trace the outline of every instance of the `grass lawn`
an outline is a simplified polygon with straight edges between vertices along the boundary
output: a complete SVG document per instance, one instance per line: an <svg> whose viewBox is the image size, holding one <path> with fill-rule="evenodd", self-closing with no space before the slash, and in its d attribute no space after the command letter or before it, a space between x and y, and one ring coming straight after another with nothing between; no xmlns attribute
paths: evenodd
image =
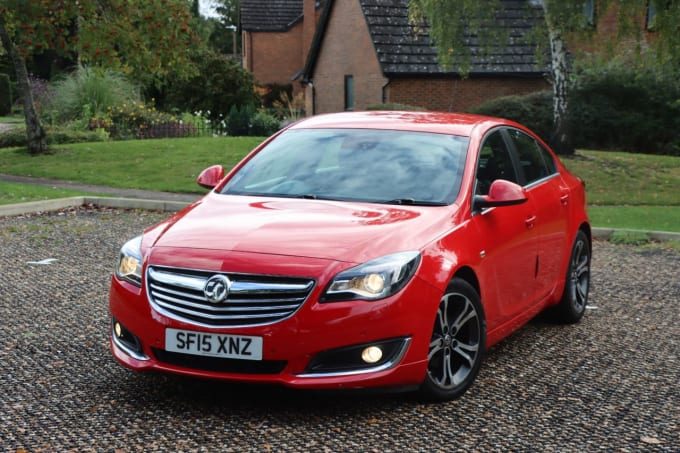
<svg viewBox="0 0 680 453"><path fill-rule="evenodd" d="M0 181L0 205L20 203L35 201L86 195L97 195L80 191L70 190L52 187L40 186L16 183L11 183Z"/></svg>
<svg viewBox="0 0 680 453"><path fill-rule="evenodd" d="M585 181L589 204L594 205L618 205L680 206L680 157L651 155L604 151L591 151L579 150L575 157L561 159L570 171L581 177Z"/></svg>
<svg viewBox="0 0 680 453"><path fill-rule="evenodd" d="M30 156L24 148L12 148L0 149L0 173L57 179L115 187L191 193L203 193L195 181L200 171L213 164L221 164L226 168L231 168L248 152L261 142L264 138L244 137L202 138L116 141L54 146L52 154Z"/></svg>
<svg viewBox="0 0 680 453"><path fill-rule="evenodd" d="M637 154L619 152L579 150L574 157L562 158L563 163L574 173L585 180L591 221L594 226L646 230L680 232L680 157Z"/></svg>
<svg viewBox="0 0 680 453"><path fill-rule="evenodd" d="M229 169L264 139L255 137L221 137L103 142L56 146L52 155L29 156L25 149L13 148L0 149L0 173L43 177L116 187L194 193L203 193L194 181L202 169L214 164L220 164ZM589 211L594 226L680 232L680 157L582 150L576 156L561 159L570 170L585 180L589 204ZM21 188L21 184L4 185L0 186L0 204L68 196L81 193L29 186Z"/></svg>
<svg viewBox="0 0 680 453"><path fill-rule="evenodd" d="M607 228L623 228L635 230L646 230L676 232L680 233L680 206L589 206L588 211L593 226Z"/></svg>

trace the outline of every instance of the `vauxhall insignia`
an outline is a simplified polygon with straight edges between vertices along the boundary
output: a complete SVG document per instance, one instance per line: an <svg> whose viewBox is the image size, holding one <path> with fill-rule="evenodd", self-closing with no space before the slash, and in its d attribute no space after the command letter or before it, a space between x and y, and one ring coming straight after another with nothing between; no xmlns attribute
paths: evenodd
<svg viewBox="0 0 680 453"><path fill-rule="evenodd" d="M209 302L216 303L220 303L227 299L231 282L228 277L218 274L209 278L205 284L203 291L206 298Z"/></svg>

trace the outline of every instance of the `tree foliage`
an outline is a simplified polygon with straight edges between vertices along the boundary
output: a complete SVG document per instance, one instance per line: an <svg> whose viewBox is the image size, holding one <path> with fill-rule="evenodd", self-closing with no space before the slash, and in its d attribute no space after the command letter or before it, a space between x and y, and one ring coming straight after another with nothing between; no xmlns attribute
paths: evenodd
<svg viewBox="0 0 680 453"><path fill-rule="evenodd" d="M210 50L201 50L194 55L194 65L200 70L194 76L184 81L178 80L170 87L166 100L167 106L194 111L200 111L212 121L217 122L223 120L234 106L243 107L247 106L254 108L260 104L259 96L254 90L255 81L252 75L239 64L226 56Z"/></svg>
<svg viewBox="0 0 680 453"><path fill-rule="evenodd" d="M571 42L575 36L592 36L596 31L596 20L608 14L615 14L616 32L607 38L613 41L608 48L620 51L623 44L637 53L650 53L664 70L680 71L680 2L663 0L593 0L596 9L591 19L588 10L590 2L583 0L526 0L527 14L533 14L539 10L543 16L542 26L535 28L530 36L537 47L537 57L541 57L543 49L548 48L551 56L551 81L553 85L553 112L555 128L550 141L559 153L572 153L568 118L568 91L570 70L567 64L567 54L566 43ZM495 18L502 7L505 0L410 0L410 12L413 23L428 25L430 35L437 47L440 60L443 64L453 65L463 76L467 73L471 56L465 42L470 34L476 35L486 48L506 45L510 37L492 31ZM653 10L653 22L647 25L644 20L648 17L649 7ZM650 24L654 32L651 38L645 35L648 28Z"/></svg>
<svg viewBox="0 0 680 453"><path fill-rule="evenodd" d="M0 36L4 49L10 57L16 73L17 85L22 96L27 128L28 145L30 153L41 153L47 150L45 133L35 110L29 83L25 59L49 50L67 56L80 63L116 69L144 84L159 83L169 72L191 75L194 67L186 64L194 39L190 26L192 16L190 11L191 3L187 0L101 0L95 1L51 0L4 0L0 5Z"/></svg>
<svg viewBox="0 0 680 453"><path fill-rule="evenodd" d="M241 47L241 34L236 32L239 24L239 0L215 0L213 3L218 17L211 19L215 22L213 30L208 40L210 47L224 54L239 54Z"/></svg>
<svg viewBox="0 0 680 453"><path fill-rule="evenodd" d="M190 27L191 20L190 3L185 0L160 0L156 1L134 0L73 1L67 0L5 0L0 7L0 13L14 45L24 59L49 49L65 55L75 55L80 63L107 67L121 71L135 80L146 82L158 79L169 72L185 65L195 38Z"/></svg>

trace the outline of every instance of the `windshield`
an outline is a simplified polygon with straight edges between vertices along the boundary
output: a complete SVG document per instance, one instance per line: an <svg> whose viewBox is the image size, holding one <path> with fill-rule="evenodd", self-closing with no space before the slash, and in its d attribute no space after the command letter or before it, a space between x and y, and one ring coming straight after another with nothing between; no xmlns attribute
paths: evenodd
<svg viewBox="0 0 680 453"><path fill-rule="evenodd" d="M468 138L441 134L405 131L358 129L299 129L284 132L254 156L231 178L222 190L223 194L361 201L378 203L443 205L452 203L458 195L467 150Z"/></svg>

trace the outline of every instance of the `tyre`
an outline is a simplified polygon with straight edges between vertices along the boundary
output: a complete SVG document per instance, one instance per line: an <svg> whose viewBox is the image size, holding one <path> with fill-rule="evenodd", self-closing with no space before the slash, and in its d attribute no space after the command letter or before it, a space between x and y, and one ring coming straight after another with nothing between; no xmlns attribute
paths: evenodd
<svg viewBox="0 0 680 453"><path fill-rule="evenodd" d="M576 323L581 319L585 311L587 305L590 282L590 273L591 253L590 242L584 231L579 231L575 239L567 268L566 278L564 291L560 302L553 309L551 314L553 321L565 324Z"/></svg>
<svg viewBox="0 0 680 453"><path fill-rule="evenodd" d="M429 401L447 401L461 396L473 382L479 370L485 350L486 325L479 295L473 287L462 279L454 278L441 299L435 319L428 354L428 365L425 379L420 388L421 397Z"/></svg>

